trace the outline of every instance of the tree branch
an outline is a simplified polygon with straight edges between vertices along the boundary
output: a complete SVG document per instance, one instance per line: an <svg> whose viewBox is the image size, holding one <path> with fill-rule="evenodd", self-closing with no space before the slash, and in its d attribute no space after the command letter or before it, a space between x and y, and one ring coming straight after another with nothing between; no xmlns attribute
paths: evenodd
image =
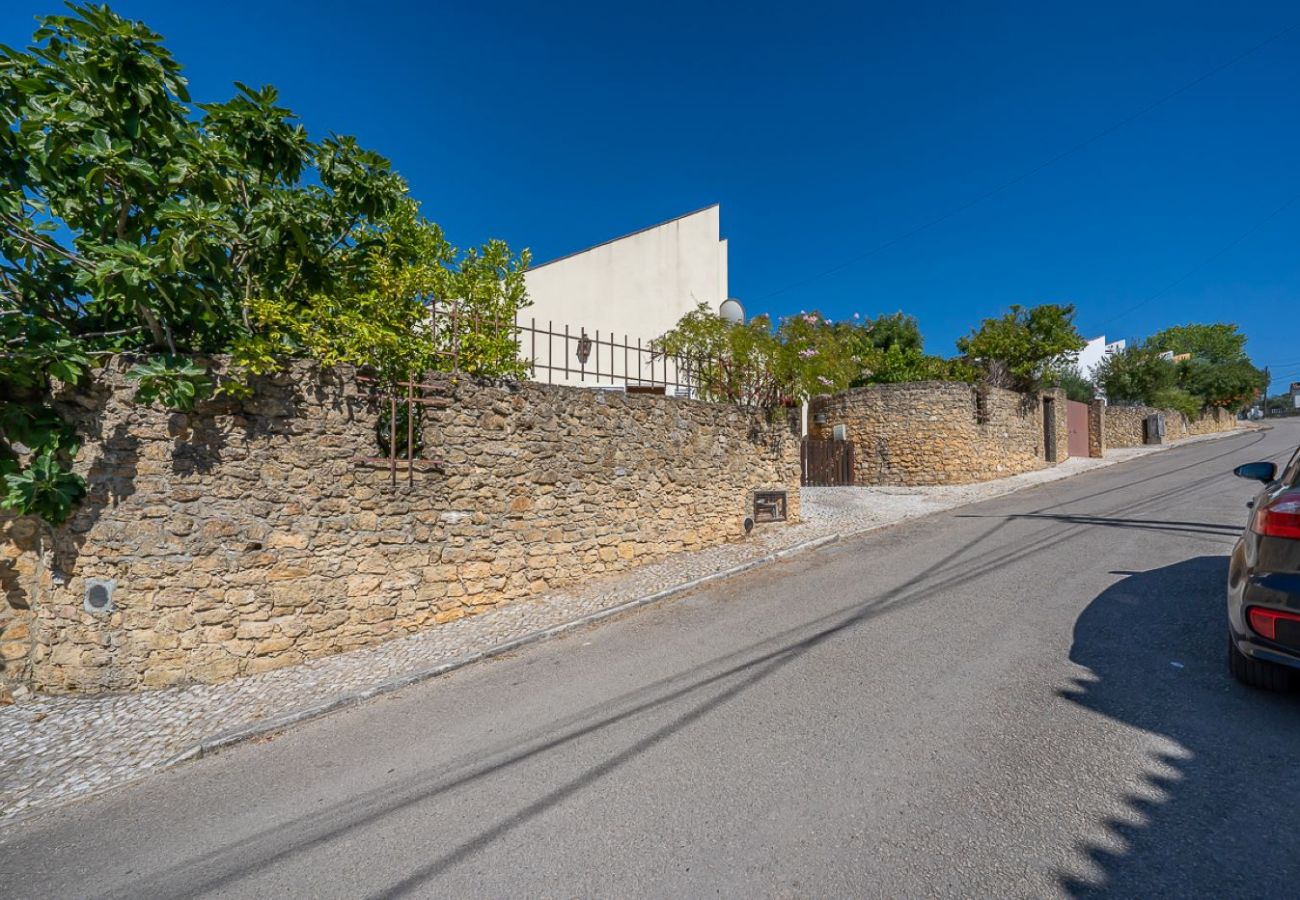
<svg viewBox="0 0 1300 900"><path fill-rule="evenodd" d="M45 240L21 229L21 224L11 216L4 214L0 214L0 221L5 223L10 236L19 241L61 256L70 262L88 271L94 271L94 265L57 244Z"/></svg>

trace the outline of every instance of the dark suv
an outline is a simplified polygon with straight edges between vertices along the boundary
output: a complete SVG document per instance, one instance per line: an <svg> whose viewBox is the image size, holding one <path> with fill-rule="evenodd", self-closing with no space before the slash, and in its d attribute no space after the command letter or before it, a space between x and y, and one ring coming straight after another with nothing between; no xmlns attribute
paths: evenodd
<svg viewBox="0 0 1300 900"><path fill-rule="evenodd" d="M1300 684L1300 449L1280 472L1273 462L1255 462L1235 468L1234 475L1266 483L1264 488L1251 503L1252 511L1247 527L1233 549L1228 577L1229 667L1234 677L1245 684L1266 689L1286 689Z"/></svg>

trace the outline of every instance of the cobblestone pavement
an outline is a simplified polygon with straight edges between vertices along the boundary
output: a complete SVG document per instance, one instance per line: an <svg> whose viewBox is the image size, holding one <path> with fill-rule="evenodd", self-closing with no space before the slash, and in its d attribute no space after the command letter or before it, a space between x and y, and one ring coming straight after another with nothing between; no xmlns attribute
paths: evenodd
<svg viewBox="0 0 1300 900"><path fill-rule="evenodd" d="M504 606L415 635L372 647L217 685L196 685L157 691L90 697L29 695L13 706L0 707L0 821L122 784L177 759L211 737L374 688L391 680L477 653L507 641L766 556L774 551L833 534L846 535L1054 480L1154 451L1152 449L1116 450L1105 460L1073 459L1051 469L975 485L925 488L804 488L800 495L805 522L790 526L763 526L747 541L670 557L625 573Z"/></svg>

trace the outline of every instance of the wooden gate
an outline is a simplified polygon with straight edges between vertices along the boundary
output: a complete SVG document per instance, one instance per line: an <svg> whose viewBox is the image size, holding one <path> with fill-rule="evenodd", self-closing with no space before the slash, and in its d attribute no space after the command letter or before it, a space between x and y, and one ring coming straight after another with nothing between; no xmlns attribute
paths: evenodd
<svg viewBox="0 0 1300 900"><path fill-rule="evenodd" d="M1087 404L1074 401L1067 401L1068 443L1068 456L1073 457L1089 457L1089 410Z"/></svg>
<svg viewBox="0 0 1300 900"><path fill-rule="evenodd" d="M851 486L854 482L854 449L852 441L806 438L801 442L801 484L807 486Z"/></svg>

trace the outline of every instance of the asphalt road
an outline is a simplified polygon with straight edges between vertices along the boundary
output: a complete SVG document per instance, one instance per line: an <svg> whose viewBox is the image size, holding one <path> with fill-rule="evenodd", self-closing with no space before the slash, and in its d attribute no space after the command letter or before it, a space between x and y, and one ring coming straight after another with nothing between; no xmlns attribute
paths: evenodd
<svg viewBox="0 0 1300 900"><path fill-rule="evenodd" d="M243 746L0 832L0 894L6 897L303 896L881 896L974 895L1275 896L1300 894L1300 697L1262 694L1235 685L1226 674L1223 600L1226 557L1254 489L1227 473L1240 462L1286 455L1300 443L1300 426L1284 423L1272 431L1195 444L878 532L299 727L266 742Z"/></svg>

